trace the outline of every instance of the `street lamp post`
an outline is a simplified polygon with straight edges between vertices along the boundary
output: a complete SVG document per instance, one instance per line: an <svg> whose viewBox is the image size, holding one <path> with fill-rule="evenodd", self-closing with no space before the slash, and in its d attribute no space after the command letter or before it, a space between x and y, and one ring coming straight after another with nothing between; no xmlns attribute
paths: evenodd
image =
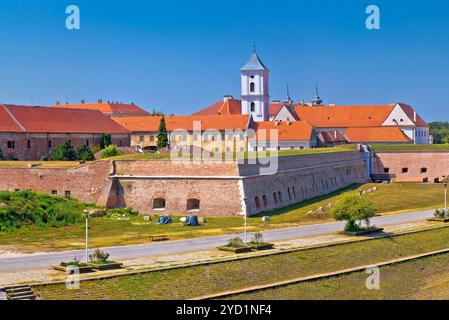
<svg viewBox="0 0 449 320"><path fill-rule="evenodd" d="M88 249L88 220L89 214L88 210L84 210L85 218L85 248L86 260L86 264L88 264L89 263L88 258L89 258Z"/></svg>
<svg viewBox="0 0 449 320"><path fill-rule="evenodd" d="M447 180L444 182L445 194L444 200L445 204L445 213L447 213L447 190L448 182Z"/></svg>
<svg viewBox="0 0 449 320"><path fill-rule="evenodd" d="M245 197L243 198L244 202L244 233L244 240L245 246L247 243L247 200L249 200Z"/></svg>

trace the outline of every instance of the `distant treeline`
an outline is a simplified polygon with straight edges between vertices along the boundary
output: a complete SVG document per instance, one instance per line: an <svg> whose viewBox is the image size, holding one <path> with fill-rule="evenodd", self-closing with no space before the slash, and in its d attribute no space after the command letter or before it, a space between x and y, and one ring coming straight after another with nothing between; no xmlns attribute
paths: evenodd
<svg viewBox="0 0 449 320"><path fill-rule="evenodd" d="M430 124L429 122L430 129L430 133L433 137L433 140L434 144L448 144L449 142L449 122L431 122Z"/></svg>

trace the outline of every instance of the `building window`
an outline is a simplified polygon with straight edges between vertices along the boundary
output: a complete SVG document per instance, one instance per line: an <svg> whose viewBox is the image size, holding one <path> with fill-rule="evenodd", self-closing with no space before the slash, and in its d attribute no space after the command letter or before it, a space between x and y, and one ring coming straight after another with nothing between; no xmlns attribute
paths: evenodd
<svg viewBox="0 0 449 320"><path fill-rule="evenodd" d="M283 202L282 195L281 191L278 192L278 197L280 202Z"/></svg>
<svg viewBox="0 0 449 320"><path fill-rule="evenodd" d="M263 195L263 203L264 207L267 207L268 205L268 200L266 196L267 195Z"/></svg>
<svg viewBox="0 0 449 320"><path fill-rule="evenodd" d="M7 144L8 149L14 149L15 147L15 141L8 141Z"/></svg>
<svg viewBox="0 0 449 320"><path fill-rule="evenodd" d="M142 135L140 136L139 137L139 142L144 142L144 136Z"/></svg>
<svg viewBox="0 0 449 320"><path fill-rule="evenodd" d="M253 93L255 92L255 84L256 83L252 82L250 84L250 92Z"/></svg>
<svg viewBox="0 0 449 320"><path fill-rule="evenodd" d="M152 134L150 137L150 142L154 142L154 138L155 138Z"/></svg>
<svg viewBox="0 0 449 320"><path fill-rule="evenodd" d="M290 202L292 200L291 195L290 188L286 189L288 190L288 195Z"/></svg>
<svg viewBox="0 0 449 320"><path fill-rule="evenodd" d="M408 173L408 168L402 168L402 172L403 174Z"/></svg>
<svg viewBox="0 0 449 320"><path fill-rule="evenodd" d="M193 141L198 141L198 135L194 134L196 135L193 135Z"/></svg>
<svg viewBox="0 0 449 320"><path fill-rule="evenodd" d="M293 195L295 199L297 198L296 194L295 187L292 187Z"/></svg>
<svg viewBox="0 0 449 320"><path fill-rule="evenodd" d="M256 103L252 102L250 104L250 112L255 112L255 104Z"/></svg>
<svg viewBox="0 0 449 320"><path fill-rule="evenodd" d="M120 138L119 143L120 148L122 145L122 140Z"/></svg>
<svg viewBox="0 0 449 320"><path fill-rule="evenodd" d="M51 193L53 195L57 195L58 193L58 191L56 190L52 190Z"/></svg>
<svg viewBox="0 0 449 320"><path fill-rule="evenodd" d="M89 146L90 144L89 140L86 140L86 146Z"/></svg>
<svg viewBox="0 0 449 320"><path fill-rule="evenodd" d="M384 173L388 174L390 171L390 169L388 168L384 168Z"/></svg>
<svg viewBox="0 0 449 320"><path fill-rule="evenodd" d="M153 209L156 210L165 210L166 202L164 198L157 198L153 200Z"/></svg>
<svg viewBox="0 0 449 320"><path fill-rule="evenodd" d="M421 167L421 173L427 173L427 168L423 167L422 169Z"/></svg>
<svg viewBox="0 0 449 320"><path fill-rule="evenodd" d="M65 196L66 198L70 198L71 196L71 191L65 191Z"/></svg>
<svg viewBox="0 0 449 320"><path fill-rule="evenodd" d="M190 211L196 211L200 209L200 200L196 199L188 199L187 202L187 210Z"/></svg>
<svg viewBox="0 0 449 320"><path fill-rule="evenodd" d="M257 209L260 209L260 201L258 196L256 196L255 199L255 204Z"/></svg>
<svg viewBox="0 0 449 320"><path fill-rule="evenodd" d="M31 140L27 140L27 148L30 149L31 147Z"/></svg>
<svg viewBox="0 0 449 320"><path fill-rule="evenodd" d="M48 148L51 149L52 147L52 140L48 140Z"/></svg>

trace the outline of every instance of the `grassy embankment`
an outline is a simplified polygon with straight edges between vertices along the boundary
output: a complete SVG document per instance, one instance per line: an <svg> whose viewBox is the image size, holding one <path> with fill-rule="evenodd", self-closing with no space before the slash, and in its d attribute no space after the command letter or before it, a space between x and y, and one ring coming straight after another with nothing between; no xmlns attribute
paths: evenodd
<svg viewBox="0 0 449 320"><path fill-rule="evenodd" d="M105 217L90 219L90 241L91 247L100 247L143 243L147 243L150 235L167 234L171 240L185 239L237 233L243 231L243 219L239 217L208 218L206 223L197 227L187 227L178 222L168 225L156 225L157 216L151 221L145 221L141 215L128 215L124 217L113 215ZM9 246L11 250L18 250L26 252L81 249L84 245L84 222L79 222L69 226L43 228L35 226L27 226L11 232L0 232L0 245ZM434 184L405 184L399 183L390 185L375 185L380 189L365 196L373 203L376 212L383 214L404 211L414 211L420 209L440 207L443 203L443 186ZM250 232L317 223L329 222L334 220L326 213L316 213L318 207L324 207L329 203L335 203L340 198L342 193L351 189L366 190L374 184L355 186L324 196L309 200L282 209L262 214L271 216L271 221L262 223L260 215L248 218ZM180 217L174 217L175 221Z"/></svg>
<svg viewBox="0 0 449 320"><path fill-rule="evenodd" d="M230 299L259 300L338 300L402 300L427 299L432 300L449 299L449 274L447 267L449 260L449 253L405 262L400 264L385 266L380 268L380 290L367 290L365 283L368 276L365 272L357 272L311 282L290 285L283 287L232 296Z"/></svg>
<svg viewBox="0 0 449 320"><path fill-rule="evenodd" d="M368 265L397 258L448 248L449 228L445 228L413 234L334 246L267 256L209 265L198 266L182 269L145 273L108 279L82 282L79 290L67 290L64 284L39 286L34 289L46 299L185 299L264 284L364 265ZM367 274L356 274L321 282L309 283L298 291L286 292L263 292L262 298L326 298L331 297L335 298L382 297L382 292L366 292L364 287ZM424 278L426 272L431 276L438 273L448 275L447 266L449 254L435 258L425 265L426 270L414 268L427 259L411 263L411 268L407 263L396 266L397 270L392 273L381 271L381 285L390 291L389 298L402 297L402 291L413 292L413 289L422 288L421 283L410 288L404 288L409 284ZM259 296L246 295L241 298L259 298ZM445 283L447 289L447 279Z"/></svg>
<svg viewBox="0 0 449 320"><path fill-rule="evenodd" d="M409 144L375 144L371 146L374 151L449 151L449 144L433 144L429 145Z"/></svg>

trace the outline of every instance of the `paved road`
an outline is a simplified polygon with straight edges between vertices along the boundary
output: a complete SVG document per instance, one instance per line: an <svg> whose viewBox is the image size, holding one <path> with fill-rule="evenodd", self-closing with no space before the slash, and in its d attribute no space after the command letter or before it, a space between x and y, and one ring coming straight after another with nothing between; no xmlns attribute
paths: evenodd
<svg viewBox="0 0 449 320"><path fill-rule="evenodd" d="M170 254L200 250L205 250L213 248L226 243L228 239L238 236L243 238L243 235L232 235L228 235L196 239L134 245L101 248L111 254L111 259L124 259L165 254ZM27 255L18 257L6 258L0 258L0 271L9 271L45 267L64 261L70 261L76 256L81 258L85 258L85 251L81 250L73 251L59 252L44 254ZM330 223L295 227L293 228L281 229L263 232L264 240L271 241L279 241L317 235L333 233L342 230L345 222L334 222ZM405 223L425 219L432 216L433 210L423 211L377 217L372 219L372 223L378 226L382 226Z"/></svg>

